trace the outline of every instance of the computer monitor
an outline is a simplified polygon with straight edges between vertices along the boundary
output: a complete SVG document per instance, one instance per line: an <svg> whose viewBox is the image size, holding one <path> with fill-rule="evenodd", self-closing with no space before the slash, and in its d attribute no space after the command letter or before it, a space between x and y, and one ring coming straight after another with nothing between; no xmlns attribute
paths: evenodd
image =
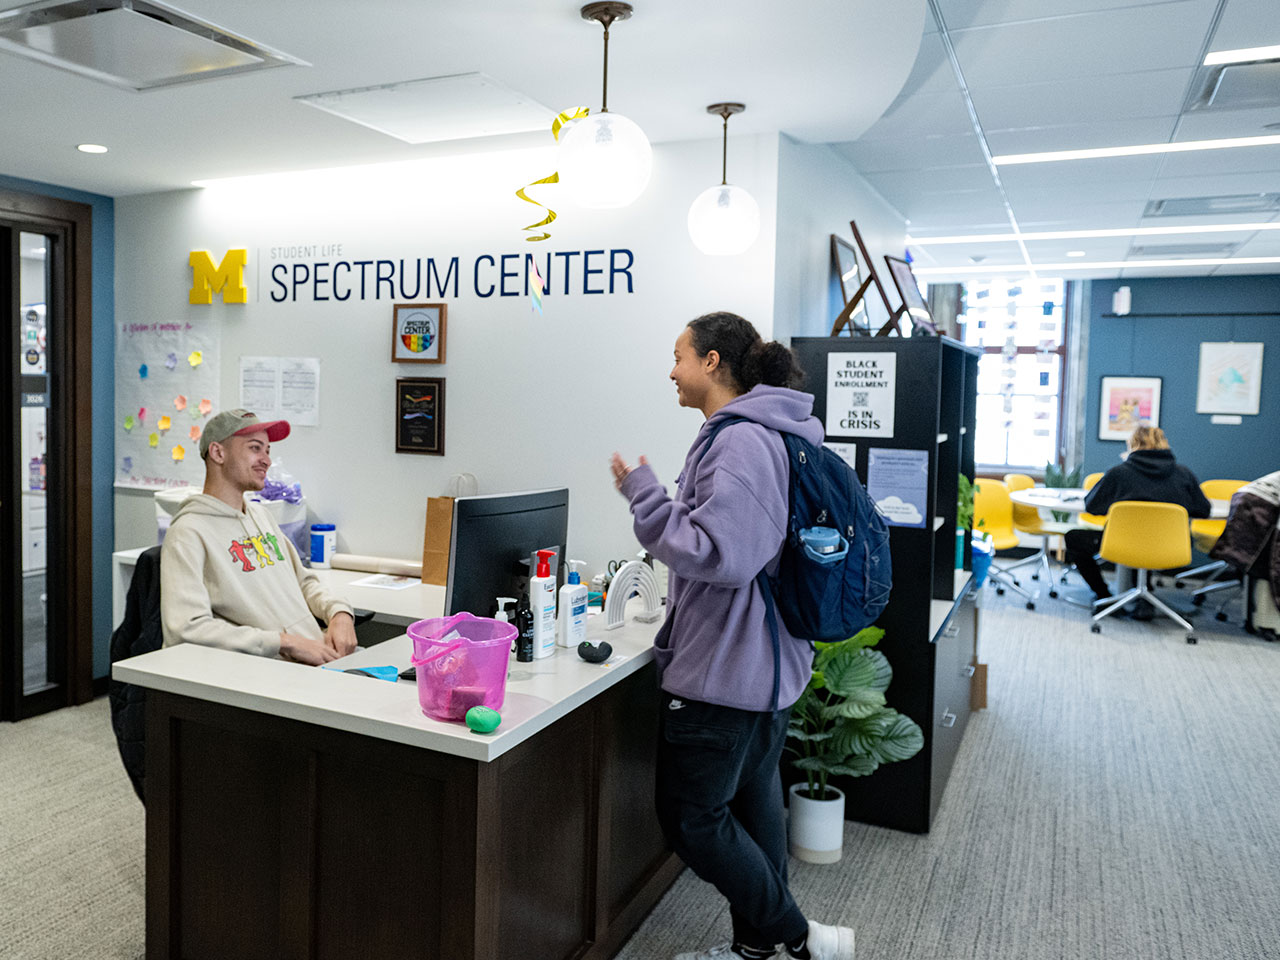
<svg viewBox="0 0 1280 960"><path fill-rule="evenodd" d="M477 616L492 616L496 611L496 597L502 596L518 597L518 583L529 574L525 561L538 549L555 549L560 560L556 573L559 586L564 580L565 556L568 520L568 488L559 488L518 493L461 497L454 499L445 604L446 616L465 611Z"/></svg>

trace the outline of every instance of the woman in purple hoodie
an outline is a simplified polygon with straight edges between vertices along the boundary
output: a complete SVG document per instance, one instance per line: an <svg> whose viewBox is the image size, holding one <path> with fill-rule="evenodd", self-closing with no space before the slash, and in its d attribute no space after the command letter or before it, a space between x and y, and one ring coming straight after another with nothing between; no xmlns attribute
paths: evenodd
<svg viewBox="0 0 1280 960"><path fill-rule="evenodd" d="M791 389L801 375L788 348L776 342L764 342L749 321L730 313L712 313L691 321L676 341L672 378L680 405L700 409L706 419L688 453L672 499L644 458L632 468L615 452L611 464L617 486L629 502L639 543L669 567L668 614L653 643L662 693L656 791L657 814L668 842L697 875L714 885L729 901L734 943L702 952L681 953L675 960L773 957L781 943L791 958L853 960L854 931L805 919L787 886L787 848L779 764L791 710L810 678L813 652L806 641L793 638L780 621L781 661L777 703L773 702L773 653L764 600L754 579L762 568L775 574L787 527L789 466L780 431L795 433L816 444L823 442L823 426L811 415L813 396ZM725 427L708 443L712 429L727 417L745 420Z"/></svg>

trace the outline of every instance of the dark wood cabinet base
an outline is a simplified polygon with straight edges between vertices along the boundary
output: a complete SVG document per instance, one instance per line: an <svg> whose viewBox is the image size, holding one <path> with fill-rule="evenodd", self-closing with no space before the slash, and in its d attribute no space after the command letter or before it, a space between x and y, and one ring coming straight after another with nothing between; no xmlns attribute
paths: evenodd
<svg viewBox="0 0 1280 960"><path fill-rule="evenodd" d="M250 711L154 691L148 693L147 860L147 960L302 960L442 958L476 960L603 960L612 956L679 874L683 866L664 844L652 806L657 690L651 665L488 764Z"/></svg>

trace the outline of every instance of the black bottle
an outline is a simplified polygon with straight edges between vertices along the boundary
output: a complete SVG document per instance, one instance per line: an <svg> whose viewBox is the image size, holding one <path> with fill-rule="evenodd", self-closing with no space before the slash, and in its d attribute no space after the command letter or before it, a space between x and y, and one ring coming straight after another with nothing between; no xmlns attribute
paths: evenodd
<svg viewBox="0 0 1280 960"><path fill-rule="evenodd" d="M518 632L516 640L516 659L520 662L530 662L534 659L533 654L534 617L527 595L521 597L516 608L515 621Z"/></svg>

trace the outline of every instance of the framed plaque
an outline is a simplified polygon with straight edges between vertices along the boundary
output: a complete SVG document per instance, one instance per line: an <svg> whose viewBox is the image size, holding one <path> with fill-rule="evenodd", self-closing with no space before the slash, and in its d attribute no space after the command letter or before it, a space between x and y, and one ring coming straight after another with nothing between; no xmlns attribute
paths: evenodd
<svg viewBox="0 0 1280 960"><path fill-rule="evenodd" d="M392 361L403 363L445 363L445 351L447 303L423 303L419 304L394 304L393 309L393 332Z"/></svg>
<svg viewBox="0 0 1280 960"><path fill-rule="evenodd" d="M444 455L445 408L444 403L445 380L441 378L398 378L396 382L396 452Z"/></svg>

